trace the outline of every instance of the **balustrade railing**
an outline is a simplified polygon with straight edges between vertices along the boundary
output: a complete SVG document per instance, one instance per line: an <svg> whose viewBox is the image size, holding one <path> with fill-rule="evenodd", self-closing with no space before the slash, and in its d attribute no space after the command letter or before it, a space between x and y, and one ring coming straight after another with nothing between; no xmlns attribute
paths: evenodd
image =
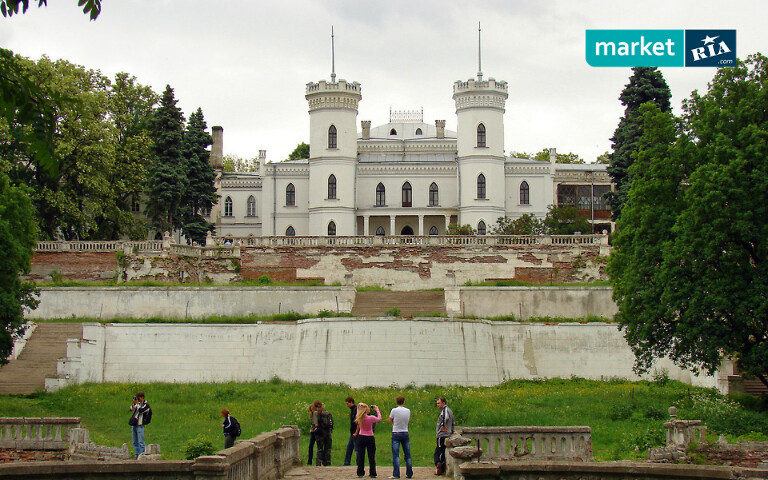
<svg viewBox="0 0 768 480"><path fill-rule="evenodd" d="M23 450L67 450L70 432L74 429L80 427L80 418L71 417L39 418L12 417L10 418L0 418L0 448L5 448Z"/></svg>
<svg viewBox="0 0 768 480"><path fill-rule="evenodd" d="M457 432L463 437L471 439L482 452L481 456L482 460L512 460L516 459L537 460L569 460L592 461L591 428L586 426L563 427L512 427L467 427L457 428Z"/></svg>

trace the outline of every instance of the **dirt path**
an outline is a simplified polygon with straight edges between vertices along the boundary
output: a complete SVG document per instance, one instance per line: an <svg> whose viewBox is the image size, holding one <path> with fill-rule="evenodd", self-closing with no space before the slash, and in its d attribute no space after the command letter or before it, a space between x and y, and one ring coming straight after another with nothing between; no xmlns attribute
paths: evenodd
<svg viewBox="0 0 768 480"><path fill-rule="evenodd" d="M290 480L355 480L358 478L356 474L356 466L336 467L332 466L328 467L302 466L298 466L288 471L284 478ZM414 480L441 479L447 478L434 476L434 469L430 467L414 467ZM387 479L392 473L392 465L379 465L377 468L378 479ZM404 465L401 465L401 478L406 479ZM367 477L368 469L366 466L366 479L371 477Z"/></svg>

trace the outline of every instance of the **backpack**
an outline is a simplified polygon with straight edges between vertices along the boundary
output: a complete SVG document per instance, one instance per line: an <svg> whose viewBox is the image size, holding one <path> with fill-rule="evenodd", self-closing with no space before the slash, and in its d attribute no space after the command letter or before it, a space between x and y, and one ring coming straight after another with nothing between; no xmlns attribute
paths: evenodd
<svg viewBox="0 0 768 480"><path fill-rule="evenodd" d="M148 425L151 423L152 417L152 411L151 407L147 404L148 408L143 414L142 423L142 425Z"/></svg>
<svg viewBox="0 0 768 480"><path fill-rule="evenodd" d="M230 435L234 436L235 437L239 437L241 434L241 427L238 421L235 417L231 416L228 418L230 418L231 424L229 428Z"/></svg>
<svg viewBox="0 0 768 480"><path fill-rule="evenodd" d="M333 421L333 417L331 413L325 410L319 413L318 424L318 428L329 431L333 429L334 424Z"/></svg>

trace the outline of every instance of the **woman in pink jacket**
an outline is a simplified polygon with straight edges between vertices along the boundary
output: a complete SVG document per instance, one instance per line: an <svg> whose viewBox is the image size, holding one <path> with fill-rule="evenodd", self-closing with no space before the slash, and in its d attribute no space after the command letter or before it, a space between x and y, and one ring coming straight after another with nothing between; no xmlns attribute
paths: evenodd
<svg viewBox="0 0 768 480"><path fill-rule="evenodd" d="M357 467L357 475L360 479L365 473L364 467L366 450L368 455L369 465L369 474L371 478L376 478L375 448L376 450L373 428L373 424L382 420L378 406L374 405L370 406L376 411L376 416L368 415L372 409L363 403L359 403L355 420L358 429L354 435L356 439Z"/></svg>

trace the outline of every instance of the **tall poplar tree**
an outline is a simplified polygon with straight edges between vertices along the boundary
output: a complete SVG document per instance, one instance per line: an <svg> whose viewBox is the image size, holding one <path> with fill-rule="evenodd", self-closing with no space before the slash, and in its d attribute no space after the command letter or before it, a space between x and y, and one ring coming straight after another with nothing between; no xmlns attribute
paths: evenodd
<svg viewBox="0 0 768 480"><path fill-rule="evenodd" d="M634 161L640 139L643 134L642 119L639 109L642 104L649 102L656 104L663 113L671 110L670 104L671 92L661 72L655 67L634 67L633 73L619 98L625 109L624 114L611 140L613 148L609 163L608 171L615 186L615 192L610 192L606 195L608 204L612 212L612 217L614 221L620 218L622 209L626 201L632 178L630 171L630 167Z"/></svg>
<svg viewBox="0 0 768 480"><path fill-rule="evenodd" d="M183 151L184 116L175 99L173 90L168 84L160 102L160 107L156 110L150 131L153 142L154 162L150 168L147 193L149 198L147 205L146 213L153 226L158 229L171 232L179 226L179 217L183 196L188 184L185 162Z"/></svg>
<svg viewBox="0 0 768 480"><path fill-rule="evenodd" d="M182 197L182 232L189 239L201 244L205 241L207 231L215 231L215 224L207 221L201 214L205 211L210 211L217 198L215 186L215 172L209 161L210 152L207 148L212 144L212 137L207 131L207 126L202 111L199 107L198 110L190 115L184 137L184 153L188 185Z"/></svg>

